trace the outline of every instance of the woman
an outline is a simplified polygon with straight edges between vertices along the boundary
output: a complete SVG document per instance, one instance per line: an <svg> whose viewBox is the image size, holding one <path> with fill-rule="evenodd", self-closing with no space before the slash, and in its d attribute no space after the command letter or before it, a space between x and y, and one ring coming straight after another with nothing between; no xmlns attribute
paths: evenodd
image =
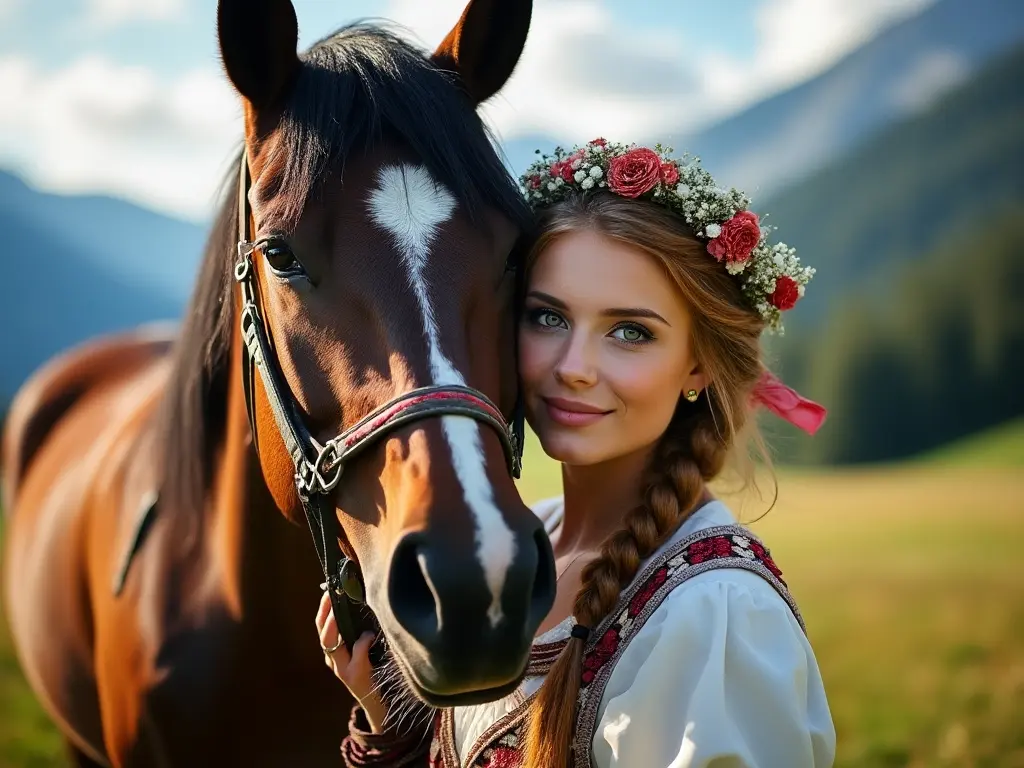
<svg viewBox="0 0 1024 768"><path fill-rule="evenodd" d="M742 193L720 189L697 163L675 160L669 150L617 145L599 138L581 148L537 160L521 180L540 217L540 232L530 253L520 339L520 368L530 422L548 455L562 462L564 497L538 504L554 548L558 578L557 600L536 641L527 678L516 692L499 702L426 714L429 729L386 727L385 708L373 690L367 653L370 638L327 655L327 662L362 702L342 750L349 765L514 766L636 766L640 768L717 765L792 768L830 766L834 760L835 735L820 675L796 606L767 551L706 488L733 455L744 459L749 445L759 446L751 409L762 404L813 433L825 412L777 382L763 367L759 339L765 328L781 330L781 313L796 304L812 274L783 243L771 246ZM329 650L338 640L326 598L316 619L322 645Z"/></svg>

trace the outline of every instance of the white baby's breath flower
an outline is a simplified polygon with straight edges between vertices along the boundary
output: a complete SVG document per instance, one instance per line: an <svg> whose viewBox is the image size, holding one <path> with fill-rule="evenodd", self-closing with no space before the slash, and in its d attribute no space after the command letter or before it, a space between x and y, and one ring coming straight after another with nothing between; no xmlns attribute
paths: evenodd
<svg viewBox="0 0 1024 768"><path fill-rule="evenodd" d="M595 185L594 179L588 176L589 177L584 178L581 183L581 187L586 190L591 188Z"/></svg>
<svg viewBox="0 0 1024 768"><path fill-rule="evenodd" d="M547 183L547 189L550 191L555 191L557 188L556 182L552 181Z"/></svg>
<svg viewBox="0 0 1024 768"><path fill-rule="evenodd" d="M561 177L557 177L554 182L557 187L559 187L563 186L565 182L564 181Z"/></svg>
<svg viewBox="0 0 1024 768"><path fill-rule="evenodd" d="M573 176L574 180L578 183L582 182L588 175L585 171L581 170L577 170Z"/></svg>
<svg viewBox="0 0 1024 768"><path fill-rule="evenodd" d="M596 179L600 179L603 175L603 171L601 167L596 165L590 169L589 174L592 178Z"/></svg>
<svg viewBox="0 0 1024 768"><path fill-rule="evenodd" d="M712 239L719 237L721 233L721 226L716 223L706 225L705 232L707 238Z"/></svg>

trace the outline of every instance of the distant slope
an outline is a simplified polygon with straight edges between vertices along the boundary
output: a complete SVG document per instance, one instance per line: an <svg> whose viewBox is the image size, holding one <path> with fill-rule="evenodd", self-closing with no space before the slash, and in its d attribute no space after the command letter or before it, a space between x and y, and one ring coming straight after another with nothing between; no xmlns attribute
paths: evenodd
<svg viewBox="0 0 1024 768"><path fill-rule="evenodd" d="M206 235L206 228L163 215L115 198L96 195L57 195L36 191L12 174L0 171L0 212L57 237L64 243L72 245L82 258L97 267L118 273L131 282L145 286L180 301L186 300L191 291Z"/></svg>
<svg viewBox="0 0 1024 768"><path fill-rule="evenodd" d="M939 465L994 467L1024 467L1024 418L1018 418L1004 424L956 441L918 457L917 461Z"/></svg>
<svg viewBox="0 0 1024 768"><path fill-rule="evenodd" d="M4 232L5 246L18 257L0 284L0 316L5 330L1 337L0 404L9 401L16 389L32 371L57 352L95 335L132 327L146 321L178 318L182 310L181 303L162 293L136 284L120 275L98 268L71 243L58 233L48 232L0 211L0 231Z"/></svg>
<svg viewBox="0 0 1024 768"><path fill-rule="evenodd" d="M779 228L776 236L795 246L805 261L819 269L806 296L790 314L789 327L811 326L840 295L865 284L892 264L914 261L969 223L981 225L1005 206L1024 199L1024 88L1020 87L1024 64L1024 46L998 60L925 113L890 128L843 159L757 208L768 213L767 221Z"/></svg>
<svg viewBox="0 0 1024 768"><path fill-rule="evenodd" d="M872 463L909 458L1024 415L1024 304L1019 293L1024 281L1024 205L1024 201L1000 213L964 221L964 228L912 264L896 265L878 276L886 289L873 292L851 284L849 294L839 297L825 322L817 323L781 346L781 370L786 382L830 409L828 421L812 439L797 435L785 425L771 423L772 430L784 437L774 442L785 462L828 464Z"/></svg>
<svg viewBox="0 0 1024 768"><path fill-rule="evenodd" d="M962 82L992 59L1024 40L1024 4L1017 0L941 0L920 14L889 28L822 74L696 134L672 139L672 144L700 155L705 166L725 183L747 189L758 203L763 197L825 165L885 127L908 116L948 88Z"/></svg>
<svg viewBox="0 0 1024 768"><path fill-rule="evenodd" d="M90 337L156 320L178 320L190 292L205 235L202 228L162 216L110 198L45 195L30 189L14 176L0 172L0 229L4 237L4 278L0 283L0 322L5 330L0 337L0 409L30 373L53 355Z"/></svg>
<svg viewBox="0 0 1024 768"><path fill-rule="evenodd" d="M924 11L885 30L821 74L697 132L681 131L655 135L608 136L621 141L662 142L700 156L704 165L724 184L740 187L750 193L759 207L767 197L823 168L892 125L928 108L943 94L970 79L988 63L1024 41L1024 4L1018 0L940 0ZM549 150L557 144L571 144L569 136L552 134L522 136L501 142L511 169L518 175L534 160L534 149Z"/></svg>

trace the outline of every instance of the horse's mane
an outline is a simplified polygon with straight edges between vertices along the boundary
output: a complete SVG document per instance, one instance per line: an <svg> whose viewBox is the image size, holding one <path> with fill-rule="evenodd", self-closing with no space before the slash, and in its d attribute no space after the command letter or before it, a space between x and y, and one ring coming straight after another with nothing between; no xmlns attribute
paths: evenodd
<svg viewBox="0 0 1024 768"><path fill-rule="evenodd" d="M460 92L455 74L438 69L422 52L379 26L353 24L317 43L305 54L280 125L281 151L285 154L281 183L274 191L285 198L283 208L295 218L325 179L344 173L345 159L383 139L395 140L409 147L475 218L485 206L496 208L524 228L530 224L530 212L512 177L499 158L487 130L466 97ZM213 478L216 451L224 435L230 358L235 319L232 271L237 238L237 162L225 181L221 205L209 237L197 285L190 302L176 348L173 370L159 417L162 445L160 502L172 509L200 511Z"/></svg>

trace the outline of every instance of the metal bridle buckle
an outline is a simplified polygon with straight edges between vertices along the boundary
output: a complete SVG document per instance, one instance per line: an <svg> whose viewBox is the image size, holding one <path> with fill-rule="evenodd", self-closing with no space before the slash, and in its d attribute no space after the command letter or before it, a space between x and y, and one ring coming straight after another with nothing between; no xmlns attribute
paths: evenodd
<svg viewBox="0 0 1024 768"><path fill-rule="evenodd" d="M327 442L318 455L313 470L321 493L326 493L334 489L340 480L344 467L341 454L335 441L331 440ZM325 472L330 476L325 478Z"/></svg>
<svg viewBox="0 0 1024 768"><path fill-rule="evenodd" d="M314 463L304 462L295 477L297 486L301 492L308 496L328 493L336 487L343 473L344 465L342 461L335 442L330 440L319 452Z"/></svg>

